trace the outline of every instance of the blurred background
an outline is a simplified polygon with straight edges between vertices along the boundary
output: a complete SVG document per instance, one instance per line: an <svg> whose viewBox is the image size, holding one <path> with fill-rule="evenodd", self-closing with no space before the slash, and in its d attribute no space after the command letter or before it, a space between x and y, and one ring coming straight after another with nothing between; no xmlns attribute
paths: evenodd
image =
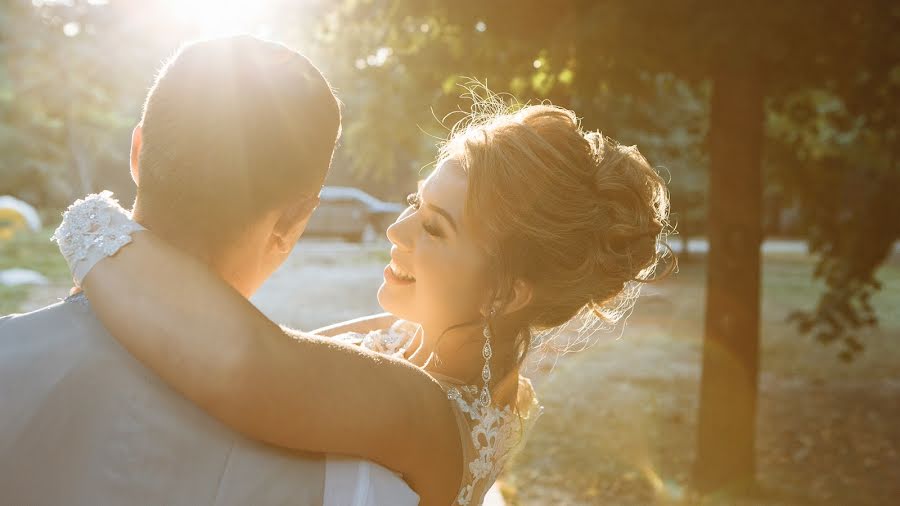
<svg viewBox="0 0 900 506"><path fill-rule="evenodd" d="M668 239L681 260L678 274L646 289L631 318L580 354L537 354L531 369L547 410L530 439L502 475L498 489L508 504L786 504L882 505L900 498L900 189L898 114L900 110L900 3L880 0L838 1L502 0L259 0L3 0L0 9L0 315L31 310L67 295L67 270L49 236L72 199L107 188L128 204L135 194L128 170L130 136L157 68L185 40L243 31L282 42L309 56L331 81L344 105L343 133L316 220L287 263L252 300L278 322L306 329L380 310L374 297L389 251L382 232L402 208L399 203L431 169L437 144L464 103L461 85L473 77L524 102L546 100L575 110L585 125L638 148L669 180L676 234Z"/></svg>

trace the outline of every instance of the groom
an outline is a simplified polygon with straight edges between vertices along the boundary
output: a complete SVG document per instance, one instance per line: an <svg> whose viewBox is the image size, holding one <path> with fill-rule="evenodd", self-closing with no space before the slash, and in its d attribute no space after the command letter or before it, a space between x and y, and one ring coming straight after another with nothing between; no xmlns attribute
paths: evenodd
<svg viewBox="0 0 900 506"><path fill-rule="evenodd" d="M226 428L174 392L116 343L95 319L85 295L77 294L62 302L25 315L13 315L0 319L0 504L21 505L171 505L322 504L326 484L324 456L290 453L247 440ZM199 258L248 298L288 255L304 229L316 205L340 129L340 107L327 81L309 60L286 47L247 36L235 36L192 43L183 47L162 69L147 97L143 116L132 137L131 172L138 189L133 212L136 220L175 246Z"/></svg>

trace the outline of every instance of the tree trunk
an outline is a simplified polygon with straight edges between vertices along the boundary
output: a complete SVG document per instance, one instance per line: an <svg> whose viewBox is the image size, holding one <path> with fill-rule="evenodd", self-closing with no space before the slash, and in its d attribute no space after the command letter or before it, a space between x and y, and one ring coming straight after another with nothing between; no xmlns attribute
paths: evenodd
<svg viewBox="0 0 900 506"><path fill-rule="evenodd" d="M740 489L755 482L755 425L757 406L760 303L760 257L762 209L761 153L764 123L763 110L763 80L756 66L743 64L738 67L721 67L714 72L710 127L710 172L708 220L709 247L704 338L698 421L697 455L693 473L693 488L702 493Z"/></svg>

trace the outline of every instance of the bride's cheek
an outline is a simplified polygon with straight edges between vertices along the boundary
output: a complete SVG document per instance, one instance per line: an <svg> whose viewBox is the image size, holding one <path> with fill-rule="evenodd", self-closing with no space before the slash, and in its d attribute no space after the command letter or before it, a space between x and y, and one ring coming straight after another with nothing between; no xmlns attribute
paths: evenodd
<svg viewBox="0 0 900 506"><path fill-rule="evenodd" d="M444 293L447 289L447 285L450 279L447 269L446 261L443 257L443 253L432 246L424 246L418 251L419 257L418 268L416 272L416 290L423 302L431 306L445 304Z"/></svg>
<svg viewBox="0 0 900 506"><path fill-rule="evenodd" d="M456 315L456 319L464 319L468 312L470 303L475 299L472 287L471 274L464 256L457 251L450 251L442 265L442 272L444 281L443 288L443 298L447 308Z"/></svg>

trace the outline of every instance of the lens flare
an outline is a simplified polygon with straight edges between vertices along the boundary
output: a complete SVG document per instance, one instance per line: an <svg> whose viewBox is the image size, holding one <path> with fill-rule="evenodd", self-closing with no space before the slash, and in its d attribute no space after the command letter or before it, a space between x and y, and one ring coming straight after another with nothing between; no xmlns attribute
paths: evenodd
<svg viewBox="0 0 900 506"><path fill-rule="evenodd" d="M190 27L198 36L211 37L242 32L264 35L265 27L260 24L260 15L266 7L266 2L258 1L218 0L167 0L165 9L173 20Z"/></svg>

